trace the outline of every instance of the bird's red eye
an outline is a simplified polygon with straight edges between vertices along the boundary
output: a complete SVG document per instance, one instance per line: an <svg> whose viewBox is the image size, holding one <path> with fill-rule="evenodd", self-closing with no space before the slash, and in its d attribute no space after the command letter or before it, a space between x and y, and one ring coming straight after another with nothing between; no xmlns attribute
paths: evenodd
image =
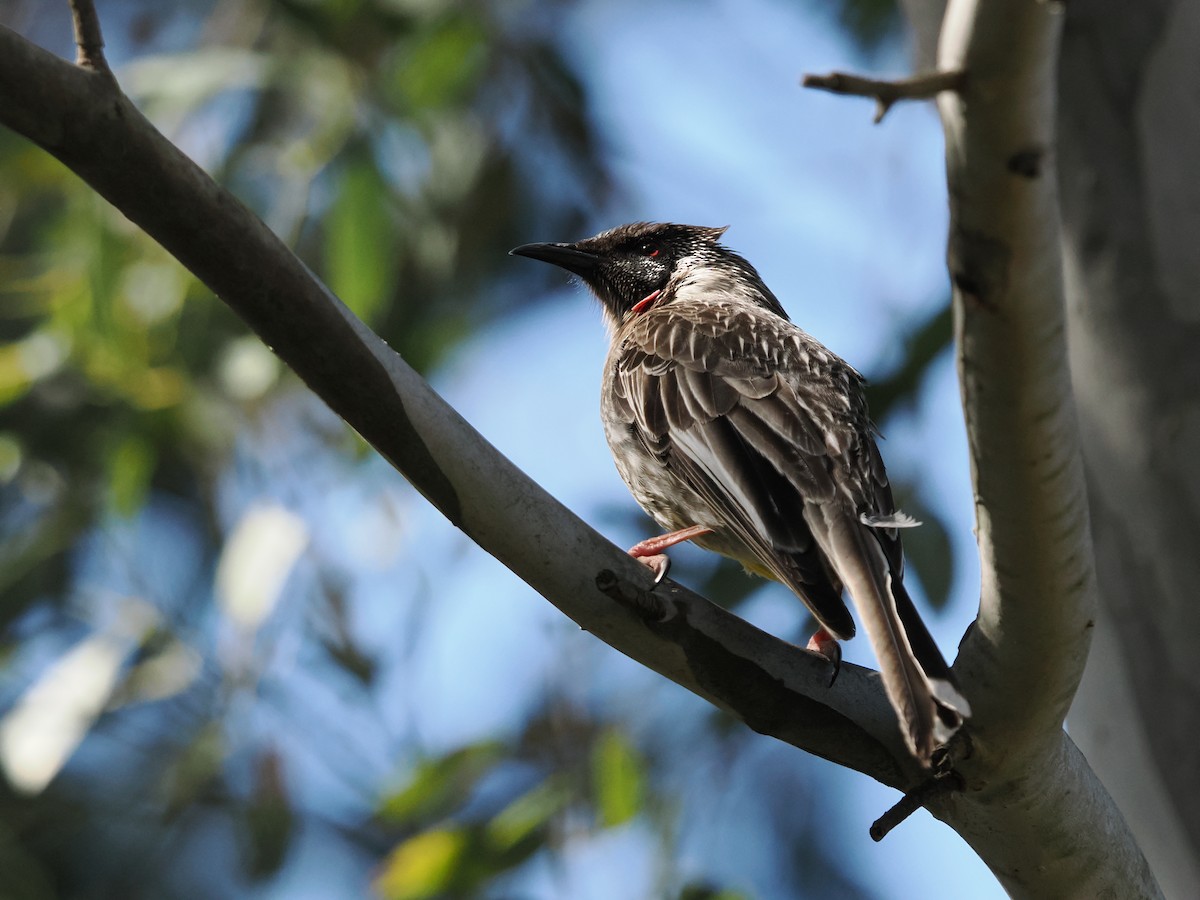
<svg viewBox="0 0 1200 900"><path fill-rule="evenodd" d="M651 258L657 257L660 252L660 248L655 245L650 243L645 243L639 249L644 256Z"/></svg>

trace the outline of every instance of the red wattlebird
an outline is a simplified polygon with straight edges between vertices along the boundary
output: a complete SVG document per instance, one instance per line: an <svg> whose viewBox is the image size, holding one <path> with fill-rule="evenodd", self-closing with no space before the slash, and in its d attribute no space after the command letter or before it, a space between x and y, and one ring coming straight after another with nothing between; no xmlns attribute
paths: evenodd
<svg viewBox="0 0 1200 900"><path fill-rule="evenodd" d="M555 264L579 276L600 300L611 326L612 344L604 369L601 410L606 435L617 467L638 503L669 533L638 544L630 552L664 571L663 549L685 539L735 559L751 571L786 584L807 606L821 626L810 647L836 659L836 640L853 637L856 626L841 596L846 588L877 655L886 692L899 717L909 750L923 762L961 726L970 709L904 587L900 530L918 523L896 509L865 401L861 375L792 322L750 263L718 242L725 229L637 222L573 243L527 244L511 253Z"/></svg>

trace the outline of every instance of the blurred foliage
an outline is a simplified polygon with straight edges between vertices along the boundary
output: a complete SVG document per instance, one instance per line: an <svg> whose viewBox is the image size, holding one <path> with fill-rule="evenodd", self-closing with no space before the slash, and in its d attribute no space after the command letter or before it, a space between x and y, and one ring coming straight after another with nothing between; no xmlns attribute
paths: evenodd
<svg viewBox="0 0 1200 900"><path fill-rule="evenodd" d="M897 36L901 26L901 16L896 0L844 0L841 6L841 21L850 34L854 35L863 47L868 50L874 50L887 39Z"/></svg>
<svg viewBox="0 0 1200 900"><path fill-rule="evenodd" d="M551 691L518 732L435 753L381 725L381 674L390 662L364 640L357 604L360 573L328 547L357 540L321 534L321 500L344 496L370 545L410 526L404 499L351 433L310 398L230 312L161 250L46 154L6 131L0 138L0 440L0 896L233 896L286 887L300 846L338 847L386 898L482 895L582 836L648 829L668 857L678 839L680 768L703 772L694 728L727 769L745 749L746 729L671 709L655 735ZM556 38L560 0L275 0L271 2L111 0L99 6L110 56L123 87L161 130L253 208L363 318L420 370L433 370L460 341L538 293L516 279L548 277L537 267L506 267L505 250L534 234L576 234L611 190L585 84ZM801 852L793 880L846 897L862 893L827 857L823 821L799 819L798 791L777 791L758 786L781 805L768 811ZM943 334L934 323L914 337L904 367L873 389L878 416L913 393ZM70 26L62 0L11 2L4 23L66 53ZM741 888L664 871L661 896L741 899ZM890 29L891 4L844 2L843 14L868 44ZM761 584L729 566L711 566L703 589L733 605ZM909 542L928 592L941 597L945 556L936 529L928 552ZM416 576L387 590L420 601L429 588ZM420 632L422 603L416 602L408 638ZM387 642L392 658L414 651Z"/></svg>
<svg viewBox="0 0 1200 900"><path fill-rule="evenodd" d="M913 400L930 365L952 345L952 309L948 297L946 302L938 307L937 311L902 338L901 363L895 370L883 376L875 375L867 386L868 400L873 417L881 421Z"/></svg>
<svg viewBox="0 0 1200 900"><path fill-rule="evenodd" d="M290 551L240 531L228 473L248 470L259 481L263 448L287 432L278 410L297 395L292 379L217 299L48 155L9 132L0 141L0 441L0 650L7 675L0 698L10 729L0 728L0 754L16 791L0 793L4 895L120 894L119 865L94 863L97 855L126 861L160 843L162 826L184 845L217 815L235 828L244 876L253 881L273 878L285 864L302 816L288 792L288 757L270 741L246 736L235 715L261 688L261 629L308 536L302 524ZM125 90L167 135L254 208L364 318L414 365L428 371L461 339L533 292L514 285L504 252L532 232L571 233L609 190L584 87L555 39L556 2L504 6L473 0L283 0L247 3L127 2L100 5L110 59ZM562 792L541 787L514 799L475 831L423 831L424 844L446 857L459 840L486 838L494 854L471 868L474 885L531 853ZM377 662L354 640L345 593L334 571L326 571L303 628L330 664L349 676L355 703L368 704ZM465 776L477 755L454 755L415 769L407 814L399 797L384 805L381 823L448 809L471 785ZM70 35L65 2L9 4L5 23L50 46L65 49ZM122 600L95 594L95 584L123 584L150 604L145 633L124 635ZM381 881L394 896L414 895L413 836L396 845ZM260 574L217 589L221 603L212 606L214 565L242 543ZM75 848L35 825L59 805L88 807ZM100 783L89 777L89 757L132 727L130 752ZM159 849L141 867L143 897L180 883ZM340 424L305 422L323 454L359 446ZM54 754L77 760L64 774L23 736L53 727L65 734ZM279 555L277 584L262 583L265 561ZM119 836L101 827L128 810ZM346 476L368 458L350 455L341 466Z"/></svg>
<svg viewBox="0 0 1200 900"><path fill-rule="evenodd" d="M487 2L221 4L204 19L187 5L109 4L104 10L110 37L122 83L152 119L287 238L347 302L418 368L428 369L477 324L503 311L516 293L481 290L531 224L569 233L606 189L581 86L536 19L553 14L553 5L504 18ZM264 349L241 342L242 325L164 253L43 152L7 132L0 136L0 165L10 176L0 188L0 459L6 521L0 523L3 593L0 622L10 621L38 597L64 594L64 553L102 515L128 516L155 487L201 502L237 430L229 426L277 386L279 370ZM174 40L182 28L190 46L171 55L155 52ZM576 188L556 191L555 170ZM32 4L31 22L45 4Z"/></svg>
<svg viewBox="0 0 1200 900"><path fill-rule="evenodd" d="M863 52L871 53L881 48L884 43L900 34L903 19L897 0L840 0L835 6L839 22L848 34L854 38Z"/></svg>
<svg viewBox="0 0 1200 900"><path fill-rule="evenodd" d="M568 840L575 821L600 829L618 827L639 813L647 765L621 728L596 722L580 710L558 706L529 720L523 734L512 746L487 740L414 765L406 784L383 798L377 810L377 821L404 836L384 861L373 883L380 896L401 900L438 896L470 896L496 875L520 865L538 850Z"/></svg>
<svg viewBox="0 0 1200 900"><path fill-rule="evenodd" d="M931 364L952 346L952 310L948 299L933 315L920 323L903 338L899 366L887 375L873 377L867 385L868 403L876 421L883 421L888 417L902 412L913 403ZM955 574L955 562L946 523L923 500L915 486L898 479L893 471L893 490L897 506L921 522L923 527L908 530L903 537L906 556L910 564L909 571L915 570L919 576L927 598L934 607L941 608L948 602Z"/></svg>
<svg viewBox="0 0 1200 900"><path fill-rule="evenodd" d="M638 814L643 798L643 775L644 765L637 750L618 729L608 729L592 749L593 763L593 783L599 822L602 827L611 827L623 824Z"/></svg>

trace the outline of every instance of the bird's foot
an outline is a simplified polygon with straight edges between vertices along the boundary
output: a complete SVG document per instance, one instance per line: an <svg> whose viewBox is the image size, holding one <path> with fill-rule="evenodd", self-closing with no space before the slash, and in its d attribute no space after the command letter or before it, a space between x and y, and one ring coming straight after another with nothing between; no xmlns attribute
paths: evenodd
<svg viewBox="0 0 1200 900"><path fill-rule="evenodd" d="M832 666L832 673L829 684L831 688L840 672L842 657L840 643L823 627L819 627L808 642L805 649L821 656L828 660Z"/></svg>
<svg viewBox="0 0 1200 900"><path fill-rule="evenodd" d="M635 545L628 550L629 555L645 564L655 574L654 583L658 584L666 575L670 566L670 560L662 551L679 543L710 533L713 529L703 526L693 526L644 540Z"/></svg>
<svg viewBox="0 0 1200 900"><path fill-rule="evenodd" d="M666 576L670 568L671 560L666 554L657 554L646 556L637 556L631 553L637 560L650 569L654 576L654 584L659 584Z"/></svg>

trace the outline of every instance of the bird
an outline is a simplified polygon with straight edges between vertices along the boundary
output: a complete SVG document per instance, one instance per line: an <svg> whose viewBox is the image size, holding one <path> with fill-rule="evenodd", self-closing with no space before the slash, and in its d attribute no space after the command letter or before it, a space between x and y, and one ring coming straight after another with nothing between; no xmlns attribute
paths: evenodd
<svg viewBox="0 0 1200 900"><path fill-rule="evenodd" d="M668 547L686 540L736 560L751 572L784 583L807 607L820 626L807 647L840 665L840 642L855 636L855 622L842 596L848 593L877 656L883 684L909 752L924 765L970 716L969 705L903 584L904 562L900 531L920 523L896 508L864 394L865 380L854 368L792 322L753 265L720 242L727 228L636 221L572 243L525 243L509 253L553 264L580 278L600 302L612 339L602 378L601 415L605 434L618 471L638 503L667 533L640 542L628 551L663 576Z"/></svg>

